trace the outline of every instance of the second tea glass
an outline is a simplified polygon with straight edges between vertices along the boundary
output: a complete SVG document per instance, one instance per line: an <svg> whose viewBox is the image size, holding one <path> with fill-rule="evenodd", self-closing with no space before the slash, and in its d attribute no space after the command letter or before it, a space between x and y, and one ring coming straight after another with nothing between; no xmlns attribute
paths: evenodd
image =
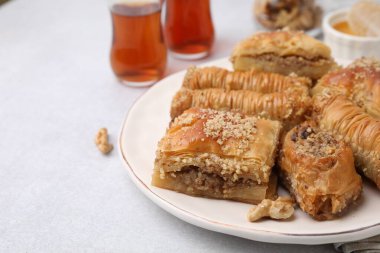
<svg viewBox="0 0 380 253"><path fill-rule="evenodd" d="M164 29L167 45L174 57L181 59L189 60L203 58L209 54L214 40L214 29L212 20L209 0L166 0L166 13Z"/></svg>

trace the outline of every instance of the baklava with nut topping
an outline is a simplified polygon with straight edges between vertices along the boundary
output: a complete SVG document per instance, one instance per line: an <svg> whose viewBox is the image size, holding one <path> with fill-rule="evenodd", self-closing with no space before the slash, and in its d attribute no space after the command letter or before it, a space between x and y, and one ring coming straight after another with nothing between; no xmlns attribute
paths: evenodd
<svg viewBox="0 0 380 253"><path fill-rule="evenodd" d="M339 95L344 95L352 101L358 106L364 109L367 113L376 118L380 119L380 61L370 58L361 58L356 60L345 68L331 72L322 77L312 91L313 96L322 96L326 94L330 96Z"/></svg>
<svg viewBox="0 0 380 253"><path fill-rule="evenodd" d="M195 196L200 196L221 199L227 199L249 203L257 203L266 198L273 198L276 194L276 178L272 173L281 126L280 122L245 116L239 113L219 111L208 109L191 108L175 119L171 124L165 135L158 144L152 180L153 185L159 187Z"/></svg>
<svg viewBox="0 0 380 253"><path fill-rule="evenodd" d="M286 136L280 154L279 164L280 166L280 177L282 181L295 198L302 210L318 220L324 220L331 219L342 214L353 203L359 198L362 190L362 182L360 177L355 170L353 153L350 147L344 141L339 140L329 133L316 127L315 123L306 121L290 130Z"/></svg>
<svg viewBox="0 0 380 253"><path fill-rule="evenodd" d="M315 80L320 78L336 65L331 55L329 47L317 40L301 32L287 31L264 32L258 33L251 37L240 42L234 49L230 60L233 64L234 70L243 71L253 69L261 71L278 73L286 75L294 73L300 76L308 77Z"/></svg>

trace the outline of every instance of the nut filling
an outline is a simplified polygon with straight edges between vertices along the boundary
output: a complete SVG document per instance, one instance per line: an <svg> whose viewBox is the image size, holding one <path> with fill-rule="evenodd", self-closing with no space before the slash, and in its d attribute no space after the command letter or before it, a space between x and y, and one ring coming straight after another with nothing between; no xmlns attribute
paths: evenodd
<svg viewBox="0 0 380 253"><path fill-rule="evenodd" d="M344 214L348 207L360 197L362 186L361 178L356 172L354 164L354 157L351 149L343 140L334 138L335 136L324 130L320 130L314 121L307 121L291 129L285 137L279 160L280 172L280 176L284 185L291 193L295 198L301 209L317 220L329 220Z"/></svg>
<svg viewBox="0 0 380 253"><path fill-rule="evenodd" d="M318 130L310 126L301 125L297 127L296 131L291 135L291 141L295 142L297 154L302 154L315 156L320 157L325 157L334 155L340 147L339 143L330 133L323 131Z"/></svg>
<svg viewBox="0 0 380 253"><path fill-rule="evenodd" d="M331 64L331 60L323 57L319 57L307 58L299 56L292 55L286 56L280 56L273 54L267 53L269 54L265 54L253 56L245 56L248 57L252 57L256 59L265 61L274 62L284 66L298 66L302 67L307 66L321 66L325 64Z"/></svg>
<svg viewBox="0 0 380 253"><path fill-rule="evenodd" d="M200 171L198 167L194 166L189 166L182 168L180 172L169 173L171 177L177 178L182 181L185 185L189 186L201 191L211 191L219 193L225 193L229 189L233 187L240 186L246 186L250 187L258 184L253 181L254 180L241 178L236 181L232 180L229 178L224 178L215 174L211 173L207 173Z"/></svg>

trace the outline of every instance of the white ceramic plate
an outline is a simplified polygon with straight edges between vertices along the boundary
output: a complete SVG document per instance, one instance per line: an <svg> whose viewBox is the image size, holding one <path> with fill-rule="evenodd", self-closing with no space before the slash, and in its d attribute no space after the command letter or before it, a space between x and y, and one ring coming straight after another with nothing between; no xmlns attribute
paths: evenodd
<svg viewBox="0 0 380 253"><path fill-rule="evenodd" d="M366 184L361 204L351 210L346 216L336 220L320 222L316 221L297 209L294 218L288 221L280 221L264 220L254 223L247 222L246 215L250 205L236 202L193 197L171 191L158 188L151 186L151 177L157 143L164 134L170 120L169 111L171 99L181 85L185 71L181 71L166 78L156 84L143 95L134 105L129 112L123 124L119 138L119 149L122 160L126 167L132 180L145 195L162 208L181 219L197 226L211 230L259 241L275 243L320 244L356 240L380 234L380 193L372 185ZM221 67L231 68L227 58L205 64Z"/></svg>

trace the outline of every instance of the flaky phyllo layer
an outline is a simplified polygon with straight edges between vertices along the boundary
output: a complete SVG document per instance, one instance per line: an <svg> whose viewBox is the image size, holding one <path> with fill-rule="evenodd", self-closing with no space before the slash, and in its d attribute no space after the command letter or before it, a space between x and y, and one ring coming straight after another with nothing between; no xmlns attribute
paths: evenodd
<svg viewBox="0 0 380 253"><path fill-rule="evenodd" d="M265 197L268 190L268 183L275 180L270 180L271 170L274 164L274 158L276 150L281 126L279 122L245 116L239 113L225 112L206 109L193 108L186 111L174 120L163 139L159 143L156 158L152 184L156 186L190 194L218 198L234 199L253 203L257 201L259 196ZM243 193L240 197L239 192Z"/></svg>
<svg viewBox="0 0 380 253"><path fill-rule="evenodd" d="M320 79L315 87L313 88L312 93L314 97L319 97L327 95L332 96L342 95L346 97L357 106L362 108L368 114L375 118L380 119L380 61L370 58L361 58L356 60L346 67L331 72L327 74Z"/></svg>
<svg viewBox="0 0 380 253"><path fill-rule="evenodd" d="M293 195L303 211L307 212L314 218L318 220L323 220L332 219L342 214L353 203L359 198L362 188L362 183L360 177L355 170L353 154L351 148L343 141L337 138L329 132L319 129L314 122L310 121L298 125L286 134L283 144L279 161L281 179L283 183Z"/></svg>
<svg viewBox="0 0 380 253"><path fill-rule="evenodd" d="M210 67L198 68L193 66L188 69L184 79L182 87L189 89L200 89L217 88L227 90L248 90L258 92L263 94L277 92L283 92L297 88L306 90L308 93L308 89L311 85L311 80L307 78L294 75L286 76L275 73L263 72L253 70L247 71L229 71L225 69L216 67Z"/></svg>
<svg viewBox="0 0 380 253"><path fill-rule="evenodd" d="M281 92L263 93L247 90L232 90L228 91L221 89L211 88L213 89L191 90L184 88L177 92L172 101L171 110L171 114L172 118L176 117L186 110L192 107L209 108L219 110L233 110L241 112L248 115L254 115L273 120L278 120L286 124L295 125L304 119L304 115L309 109L311 102L308 91L305 87L295 87Z"/></svg>
<svg viewBox="0 0 380 253"><path fill-rule="evenodd" d="M337 96L317 96L314 102L314 116L322 129L326 130L343 139L350 144L354 154L356 167L368 178L374 182L380 190L380 121L369 115L361 108L357 106L345 96L339 95Z"/></svg>
<svg viewBox="0 0 380 253"><path fill-rule="evenodd" d="M251 37L242 41L235 47L231 56L231 61L233 64L234 70L239 71L252 70L279 73L285 75L294 73L300 76L304 76L316 80L326 74L330 69L334 68L336 64L332 58L330 50L326 45L315 39L301 32L283 31L267 32L257 33Z"/></svg>

